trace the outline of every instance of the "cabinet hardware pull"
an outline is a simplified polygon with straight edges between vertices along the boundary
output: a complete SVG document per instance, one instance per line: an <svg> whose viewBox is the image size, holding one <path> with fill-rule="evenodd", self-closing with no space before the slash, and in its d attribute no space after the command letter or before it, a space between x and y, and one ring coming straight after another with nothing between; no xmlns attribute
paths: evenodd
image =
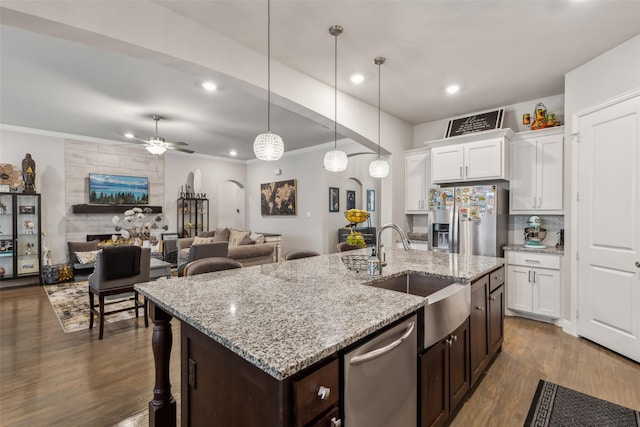
<svg viewBox="0 0 640 427"><path fill-rule="evenodd" d="M330 427L341 427L341 420L334 417L333 417L330 422Z"/></svg>
<svg viewBox="0 0 640 427"><path fill-rule="evenodd" d="M494 276L494 280L503 280L503 278L499 276Z"/></svg>
<svg viewBox="0 0 640 427"><path fill-rule="evenodd" d="M532 208L536 208L536 198L537 197L533 196L533 204Z"/></svg>
<svg viewBox="0 0 640 427"><path fill-rule="evenodd" d="M496 297L492 296L491 296L488 298L492 301L495 301L496 299Z"/></svg>
<svg viewBox="0 0 640 427"><path fill-rule="evenodd" d="M484 307L480 306L478 306L474 307L478 310L483 311L484 309Z"/></svg>
<svg viewBox="0 0 640 427"><path fill-rule="evenodd" d="M322 400L326 400L329 398L330 394L331 391L329 387L321 386L320 386L318 390L318 397Z"/></svg>
<svg viewBox="0 0 640 427"><path fill-rule="evenodd" d="M356 356L351 359L349 363L352 365L358 365L380 356L389 352L399 345L409 337L413 331L415 327L415 322L411 322L411 323L402 336L397 340L385 346L371 351L362 355Z"/></svg>
<svg viewBox="0 0 640 427"><path fill-rule="evenodd" d="M542 197L540 196L538 196L538 207L541 208L542 208Z"/></svg>
<svg viewBox="0 0 640 427"><path fill-rule="evenodd" d="M635 264L636 267L639 268L640 268L640 261L636 261Z"/></svg>
<svg viewBox="0 0 640 427"><path fill-rule="evenodd" d="M528 281L531 282L531 271L529 271L528 274Z"/></svg>
<svg viewBox="0 0 640 427"><path fill-rule="evenodd" d="M460 170L459 171L460 177L463 177L462 168L463 170L462 166L460 166Z"/></svg>
<svg viewBox="0 0 640 427"><path fill-rule="evenodd" d="M525 262L536 263L540 263L540 261L538 260L525 259Z"/></svg>
<svg viewBox="0 0 640 427"><path fill-rule="evenodd" d="M457 341L458 338L457 335L454 335L453 338L454 341Z"/></svg>
<svg viewBox="0 0 640 427"><path fill-rule="evenodd" d="M469 174L468 171L468 166L465 166L465 175L467 178Z"/></svg>
<svg viewBox="0 0 640 427"><path fill-rule="evenodd" d="M536 273L534 270L533 275L533 283L536 283Z"/></svg>
<svg viewBox="0 0 640 427"><path fill-rule="evenodd" d="M449 346L453 345L452 344L452 340L453 339L449 338L446 340L446 344Z"/></svg>

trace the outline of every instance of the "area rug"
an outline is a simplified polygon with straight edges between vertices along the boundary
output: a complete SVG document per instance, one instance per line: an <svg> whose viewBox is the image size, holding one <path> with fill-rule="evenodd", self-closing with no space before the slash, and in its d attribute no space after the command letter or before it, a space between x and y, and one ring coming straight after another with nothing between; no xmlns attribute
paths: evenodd
<svg viewBox="0 0 640 427"><path fill-rule="evenodd" d="M50 301L55 312L65 333L75 332L89 328L89 294L87 281L79 281L79 282L55 284L44 286ZM135 311L132 309L104 317L106 323L112 323L128 319L135 317ZM115 303L109 306L109 310L113 310L119 308L132 307L134 302L125 300L127 298L111 299ZM99 326L99 320L94 317L94 327ZM139 314L143 316L142 309Z"/></svg>
<svg viewBox="0 0 640 427"><path fill-rule="evenodd" d="M579 426L583 427L594 426L600 427L609 426L623 427L640 426L640 412L575 391L544 380L540 380L525 423L525 427L534 426L539 427Z"/></svg>

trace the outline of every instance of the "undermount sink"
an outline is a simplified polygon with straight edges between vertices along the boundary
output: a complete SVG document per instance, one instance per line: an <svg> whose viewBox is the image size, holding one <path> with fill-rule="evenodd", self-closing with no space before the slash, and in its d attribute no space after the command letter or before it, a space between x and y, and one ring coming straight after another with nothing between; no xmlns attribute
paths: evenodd
<svg viewBox="0 0 640 427"><path fill-rule="evenodd" d="M372 283L372 286L420 296L427 297L455 283L455 279L447 279L410 272L402 275L388 278L376 283Z"/></svg>
<svg viewBox="0 0 640 427"><path fill-rule="evenodd" d="M424 308L424 348L427 348L439 341L465 321L470 314L470 285L455 280L426 275L412 272L398 276L390 277L369 284L374 287L425 297L426 301Z"/></svg>

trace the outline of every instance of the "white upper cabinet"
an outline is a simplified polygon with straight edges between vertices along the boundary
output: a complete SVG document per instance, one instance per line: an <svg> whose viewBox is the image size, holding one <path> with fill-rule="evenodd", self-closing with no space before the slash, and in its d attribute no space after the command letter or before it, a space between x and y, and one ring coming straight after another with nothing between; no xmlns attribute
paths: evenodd
<svg viewBox="0 0 640 427"><path fill-rule="evenodd" d="M544 213L549 214L562 214L563 204L563 128L559 127L546 130L520 133L511 142L511 155L510 214Z"/></svg>
<svg viewBox="0 0 640 427"><path fill-rule="evenodd" d="M431 184L431 173L430 150L421 149L405 152L405 213L412 214L424 214L428 213L428 191Z"/></svg>
<svg viewBox="0 0 640 427"><path fill-rule="evenodd" d="M490 132L482 132L483 135L473 134L437 141L429 142L432 146L431 153L431 183L449 183L471 181L479 181L500 179L509 180L509 135L513 133L509 129L501 129Z"/></svg>

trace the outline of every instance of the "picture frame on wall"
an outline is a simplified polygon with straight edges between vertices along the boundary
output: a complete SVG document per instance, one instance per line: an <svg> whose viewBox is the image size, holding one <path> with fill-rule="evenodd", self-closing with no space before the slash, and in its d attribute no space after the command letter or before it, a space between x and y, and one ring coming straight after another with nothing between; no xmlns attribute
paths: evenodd
<svg viewBox="0 0 640 427"><path fill-rule="evenodd" d="M333 187L329 187L329 212L339 212L339 188Z"/></svg>
<svg viewBox="0 0 640 427"><path fill-rule="evenodd" d="M375 211L375 190L371 189L367 189L367 211L371 212Z"/></svg>
<svg viewBox="0 0 640 427"><path fill-rule="evenodd" d="M297 183L295 179L260 184L261 196L261 213L263 216L284 215L297 215Z"/></svg>
<svg viewBox="0 0 640 427"><path fill-rule="evenodd" d="M348 210L357 208L356 207L356 192L353 190L347 190L346 193L346 209Z"/></svg>

